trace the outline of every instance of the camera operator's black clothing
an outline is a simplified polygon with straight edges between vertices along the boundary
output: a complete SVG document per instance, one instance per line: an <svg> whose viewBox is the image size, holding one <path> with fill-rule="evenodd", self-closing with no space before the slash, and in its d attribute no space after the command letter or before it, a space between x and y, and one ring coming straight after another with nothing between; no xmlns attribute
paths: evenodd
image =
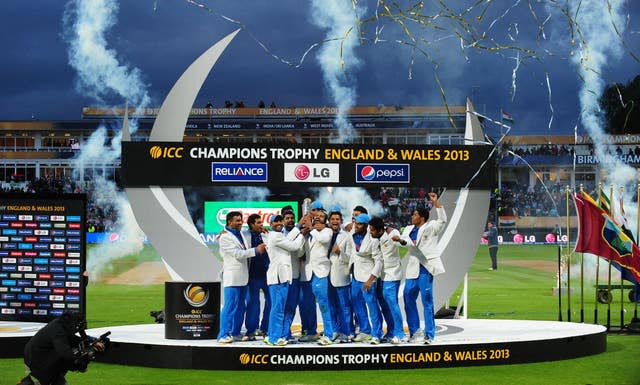
<svg viewBox="0 0 640 385"><path fill-rule="evenodd" d="M86 369L86 364L83 368L74 363L73 348L77 346L81 339L75 335L78 325L76 321L64 316L53 320L35 334L29 341L25 347L24 356L24 361L31 371L31 375L35 377L44 385L54 384L61 379L64 381L64 376L68 370L82 370Z"/></svg>

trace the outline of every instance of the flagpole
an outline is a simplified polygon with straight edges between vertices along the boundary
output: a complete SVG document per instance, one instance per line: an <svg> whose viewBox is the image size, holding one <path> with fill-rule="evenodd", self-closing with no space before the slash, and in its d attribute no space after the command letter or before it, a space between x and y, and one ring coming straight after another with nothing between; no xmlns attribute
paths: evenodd
<svg viewBox="0 0 640 385"><path fill-rule="evenodd" d="M598 286L599 284L599 267L600 257L596 255L596 271L595 296L594 319L594 324L598 324L598 294L599 290ZM598 184L598 204L600 204L601 198L602 188L602 184L600 181Z"/></svg>
<svg viewBox="0 0 640 385"><path fill-rule="evenodd" d="M620 307L620 330L622 331L624 328L624 283L622 271L623 268L621 264L620 267L620 294L621 298ZM620 187L620 199L619 197L621 203L624 196L624 187L622 184ZM613 208L613 204L612 206L612 218L616 218L614 217ZM611 199L613 200L613 196Z"/></svg>
<svg viewBox="0 0 640 385"><path fill-rule="evenodd" d="M567 251L566 249L567 257L566 263L567 269L567 321L571 323L571 293L570 278L571 262L570 239L570 222L569 201L570 187L566 185L566 207L567 229Z"/></svg>
<svg viewBox="0 0 640 385"><path fill-rule="evenodd" d="M640 214L640 182L638 185L636 192L636 246L638 241L638 233L640 230L640 216L637 214ZM639 293L635 290L639 287L636 285L634 285L633 296L635 306L633 312L633 318L638 320L638 297Z"/></svg>
<svg viewBox="0 0 640 385"><path fill-rule="evenodd" d="M583 323L584 321L584 254L582 251L581 255L580 268L581 268L580 277L580 289L581 295L580 322ZM584 184L580 184L580 192L582 193L584 192L583 185Z"/></svg>
<svg viewBox="0 0 640 385"><path fill-rule="evenodd" d="M608 293L607 300L608 298L607 309L607 325L606 323L607 330L610 330L611 322L611 304L613 297L611 290L611 284L612 266L610 258L608 261ZM610 185L610 192L609 196L611 197L613 194L613 185ZM609 198L609 213L611 216L611 198Z"/></svg>
<svg viewBox="0 0 640 385"><path fill-rule="evenodd" d="M562 243L558 242L557 256L558 266L558 307L559 305L558 314L558 321L563 321L562 310L562 296L561 267L561 244Z"/></svg>

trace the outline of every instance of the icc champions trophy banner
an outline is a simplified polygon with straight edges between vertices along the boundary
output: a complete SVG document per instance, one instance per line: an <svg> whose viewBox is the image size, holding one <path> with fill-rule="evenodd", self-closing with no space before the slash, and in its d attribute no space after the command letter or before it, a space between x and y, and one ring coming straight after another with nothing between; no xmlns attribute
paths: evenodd
<svg viewBox="0 0 640 385"><path fill-rule="evenodd" d="M272 145L239 143L216 144L161 142L123 142L122 163L122 178L126 187L142 187L151 185L168 186L201 186L248 185L271 187L306 186L350 186L365 187L379 184L401 186L412 186L424 184L454 188L468 187L482 189L492 189L495 178L495 164L491 146L452 145L448 146L408 145L403 146L312 144L286 145L276 144Z"/></svg>
<svg viewBox="0 0 640 385"><path fill-rule="evenodd" d="M170 339L215 339L219 330L220 282L165 282L165 338Z"/></svg>

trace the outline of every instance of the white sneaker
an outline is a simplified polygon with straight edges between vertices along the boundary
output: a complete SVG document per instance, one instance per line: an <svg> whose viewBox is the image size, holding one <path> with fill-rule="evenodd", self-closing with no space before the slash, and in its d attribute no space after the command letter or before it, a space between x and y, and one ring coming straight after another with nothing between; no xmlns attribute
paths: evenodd
<svg viewBox="0 0 640 385"><path fill-rule="evenodd" d="M218 339L218 343L225 344L229 344L234 342L234 338L231 336L228 336Z"/></svg>
<svg viewBox="0 0 640 385"><path fill-rule="evenodd" d="M370 344L375 345L379 345L380 343L380 339L376 337L372 337L369 341Z"/></svg>
<svg viewBox="0 0 640 385"><path fill-rule="evenodd" d="M400 337L399 339L397 336L392 337L389 341L392 344L397 345L401 343Z"/></svg>
<svg viewBox="0 0 640 385"><path fill-rule="evenodd" d="M354 339L352 340L355 342L365 342L371 340L371 338L372 338L370 334L362 333L358 333Z"/></svg>
<svg viewBox="0 0 640 385"><path fill-rule="evenodd" d="M423 342L425 336L424 335L424 331L423 333L422 329L418 329L409 339L409 342L412 343L419 343Z"/></svg>
<svg viewBox="0 0 640 385"><path fill-rule="evenodd" d="M299 338L298 341L301 342L313 342L319 340L320 337L316 334L312 334L314 335L305 335Z"/></svg>
<svg viewBox="0 0 640 385"><path fill-rule="evenodd" d="M287 340L283 338L279 338L275 343L274 345L277 346L285 346L289 343L288 342Z"/></svg>
<svg viewBox="0 0 640 385"><path fill-rule="evenodd" d="M339 332L335 339L334 337L334 342L339 343L346 343L350 342L348 338L345 334Z"/></svg>
<svg viewBox="0 0 640 385"><path fill-rule="evenodd" d="M429 337L425 337L423 341L423 342L425 345L429 345L434 343L434 340Z"/></svg>
<svg viewBox="0 0 640 385"><path fill-rule="evenodd" d="M325 336L323 336L316 342L320 345L325 346L331 345L333 342L331 339Z"/></svg>

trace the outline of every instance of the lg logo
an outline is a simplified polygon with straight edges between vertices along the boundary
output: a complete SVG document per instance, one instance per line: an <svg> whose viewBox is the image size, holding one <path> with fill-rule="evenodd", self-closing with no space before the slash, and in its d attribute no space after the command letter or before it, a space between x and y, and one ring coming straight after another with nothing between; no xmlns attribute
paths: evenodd
<svg viewBox="0 0 640 385"><path fill-rule="evenodd" d="M311 174L311 172L308 166L304 165L300 165L296 167L294 171L294 175L297 179L302 181L308 179L308 178Z"/></svg>
<svg viewBox="0 0 640 385"><path fill-rule="evenodd" d="M336 183L339 182L339 164L335 163L285 163L284 168L284 182L301 182L305 183L326 182Z"/></svg>

